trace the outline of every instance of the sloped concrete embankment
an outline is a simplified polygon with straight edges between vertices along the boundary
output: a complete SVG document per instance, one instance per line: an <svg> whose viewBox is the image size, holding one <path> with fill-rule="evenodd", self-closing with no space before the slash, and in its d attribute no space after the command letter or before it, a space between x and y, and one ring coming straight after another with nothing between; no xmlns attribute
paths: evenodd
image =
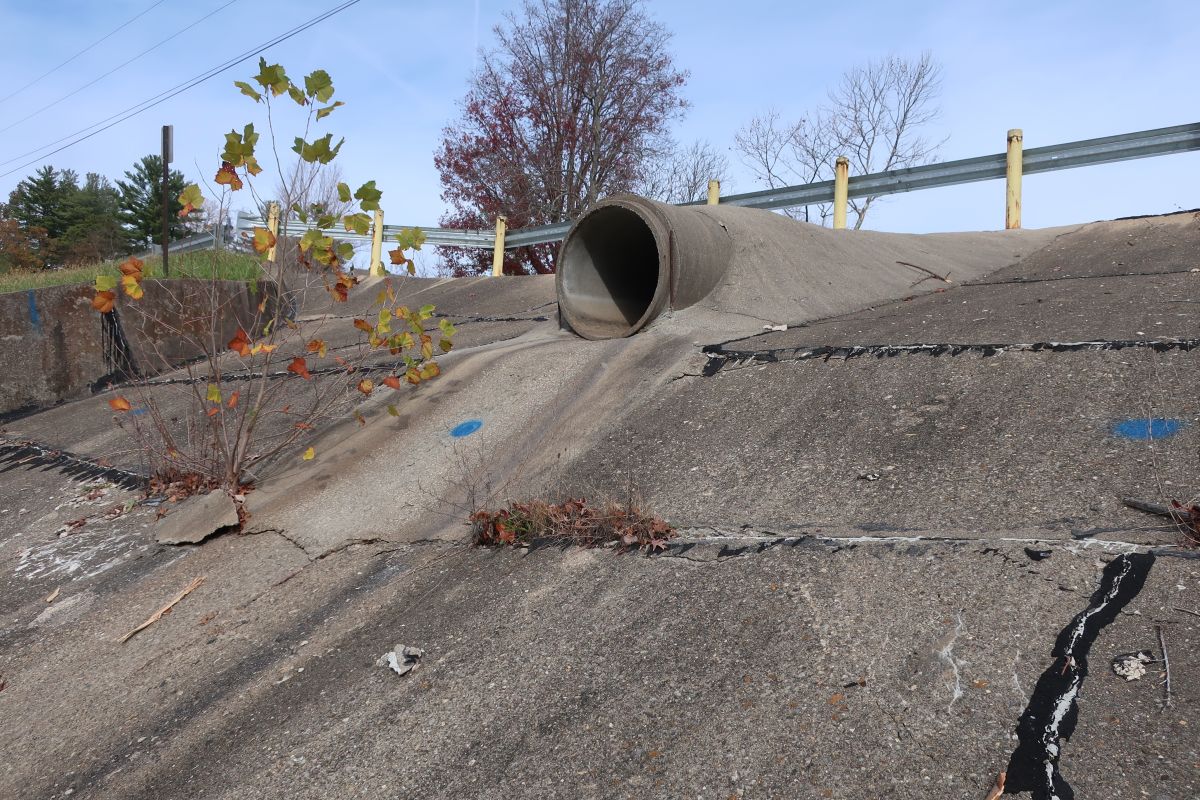
<svg viewBox="0 0 1200 800"><path fill-rule="evenodd" d="M1117 507L1114 493L1195 480L1194 352L1164 341L1182 336L1186 319L1138 306L1135 318L1162 330L1162 348L884 354L935 329L947 345L978 327L992 344L1078 333L1116 336L1109 272L1079 266L1103 253L1133 280L1166 280L1183 292L1182 276L1146 277L1164 257L1141 235L1098 225L1025 257L1005 286L958 287L922 300L936 285L908 267L894 294L875 308L838 283L831 313L859 312L850 320L817 320L801 303L786 320L801 327L733 343L764 325L752 305L675 313L634 338L582 342L545 321L506 341L482 339L445 359L445 377L406 396L389 418L376 397L370 423L331 428L318 443L319 459L298 465L251 501L253 536L223 537L186 552L150 549L126 571L93 574L63 592L96 586L94 604L62 626L28 627L44 609L33 602L13 611L0 661L10 686L0 696L0 790L101 797L202 796L675 797L983 797L1001 768L1040 798L1029 765L1058 747L1060 776L1081 796L1135 795L1150 785L1167 797L1196 796L1197 562L1172 543L1177 532ZM520 552L465 549L466 478L502 493L512 494L643 490L653 509L694 530L658 557L550 548ZM1156 647L1156 623L1172 651L1173 703L1153 675L1127 684L1106 669L1112 655ZM199 574L210 581L125 647L112 642ZM427 650L420 667L402 679L374 662L398 642ZM1180 421L1173 439L1125 437L1116 424L1137 417ZM1079 699L1046 737L1035 729L1081 675ZM785 357L823 347L868 348L855 358ZM483 424L461 440L450 432L471 419ZM1125 563L1138 573L1109 597ZM90 655L88 677L79 680L75 654ZM825 297L819 282L795 295Z"/></svg>
<svg viewBox="0 0 1200 800"><path fill-rule="evenodd" d="M144 299L135 302L122 295L112 313L98 314L90 307L94 291L90 286L60 286L0 294L0 369L6 377L0 383L0 414L28 411L81 396L108 379L117 381L130 374L152 374L203 354L188 338L205 335L210 317L218 318L217 337L222 343L233 337L240 320L245 324L255 317L259 303L273 293L240 281L147 280Z"/></svg>

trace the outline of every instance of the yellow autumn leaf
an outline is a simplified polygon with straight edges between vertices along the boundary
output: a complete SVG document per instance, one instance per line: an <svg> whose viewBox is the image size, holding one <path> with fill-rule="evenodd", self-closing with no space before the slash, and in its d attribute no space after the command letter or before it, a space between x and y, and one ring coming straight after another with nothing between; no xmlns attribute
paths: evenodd
<svg viewBox="0 0 1200 800"><path fill-rule="evenodd" d="M315 456L315 452L314 448L310 445L304 452L302 457L304 461L312 460Z"/></svg>

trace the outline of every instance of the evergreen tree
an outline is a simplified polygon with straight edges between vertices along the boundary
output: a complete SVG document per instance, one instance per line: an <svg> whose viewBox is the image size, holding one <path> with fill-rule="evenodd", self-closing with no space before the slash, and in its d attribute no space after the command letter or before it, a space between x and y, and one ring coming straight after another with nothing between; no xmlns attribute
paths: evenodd
<svg viewBox="0 0 1200 800"><path fill-rule="evenodd" d="M51 166L43 166L34 175L21 181L10 194L6 215L17 220L24 228L43 228L51 240L62 236L68 225L66 214L67 199L77 190L75 173L69 170L57 171Z"/></svg>
<svg viewBox="0 0 1200 800"><path fill-rule="evenodd" d="M128 232L130 244L136 249L145 250L162 241L162 173L163 163L160 155L147 155L124 173L126 180L116 182L120 192L120 220ZM183 173L171 169L168 181L168 191L170 215L169 238L174 240L188 236L191 232L184 221L177 216L182 207L177 198L184 190L186 183Z"/></svg>
<svg viewBox="0 0 1200 800"><path fill-rule="evenodd" d="M65 260L70 263L89 263L111 259L130 251L129 233L122 227L120 219L120 194L108 179L96 173L88 173L83 183L67 200L65 211L67 227L59 241Z"/></svg>

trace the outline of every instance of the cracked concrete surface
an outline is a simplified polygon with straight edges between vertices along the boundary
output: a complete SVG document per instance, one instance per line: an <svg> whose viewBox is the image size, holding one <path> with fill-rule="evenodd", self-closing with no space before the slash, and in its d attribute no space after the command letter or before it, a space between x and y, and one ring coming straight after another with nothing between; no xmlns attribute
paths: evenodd
<svg viewBox="0 0 1200 800"><path fill-rule="evenodd" d="M1193 352L1140 349L734 364L702 379L703 347L746 332L747 318L678 315L627 341L582 342L533 317L553 318L551 280L407 283L477 337L390 419L366 402L368 426L328 429L318 461L291 469L249 496L249 528L182 549L154 543L152 509L142 507L59 536L90 488L56 463L7 460L0 492L0 797L645 797L982 798L1020 745L1019 725L1047 673L1063 669L1056 639L1083 612L1119 558L1156 556L1144 585L1095 636L1074 730L1060 742L1060 767L1077 797L1200 797L1200 744L1195 731L1200 682L1200 562L1164 520L1124 508L1121 496L1161 500L1195 491L1200 438ZM980 282L737 341L742 350L946 341L1049 341L1065 331L1109 339L1126 327L1194 339L1190 318L1157 307L1159 298L1197 299L1189 268L1200 254L1196 221L1178 215L1144 223L1107 223L1075 229ZM540 492L624 498L631 488L683 533L659 556L546 546L496 551L467 547L469 504ZM120 464L122 442L100 424L108 415L100 397L10 422L9 435ZM1164 711L1158 676L1128 683L1101 667L1112 654L1157 648L1156 624L1170 647L1174 704ZM1131 416L1182 420L1173 438L1140 442L1115 436L1114 423ZM398 642L426 650L418 668L401 678L375 662ZM115 641L199 575L206 582L126 645ZM447 431L464 418L483 419L481 431L456 444ZM96 510L133 496L114 485Z"/></svg>

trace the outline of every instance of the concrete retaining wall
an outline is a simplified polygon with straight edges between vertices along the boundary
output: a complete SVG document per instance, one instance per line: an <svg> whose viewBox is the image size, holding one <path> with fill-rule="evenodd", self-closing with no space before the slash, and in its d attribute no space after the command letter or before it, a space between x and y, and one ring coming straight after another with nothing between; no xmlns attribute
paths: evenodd
<svg viewBox="0 0 1200 800"><path fill-rule="evenodd" d="M248 328L263 297L275 293L234 281L217 282L175 279L145 281L145 297L136 302L121 294L113 315L100 315L90 305L95 290L90 286L62 286L0 294L0 416L50 405L89 393L97 383L124 381L123 371L130 365L143 375L153 374L204 353L189 337L209 330L211 318L219 319L217 341L222 345L235 335L238 324Z"/></svg>

